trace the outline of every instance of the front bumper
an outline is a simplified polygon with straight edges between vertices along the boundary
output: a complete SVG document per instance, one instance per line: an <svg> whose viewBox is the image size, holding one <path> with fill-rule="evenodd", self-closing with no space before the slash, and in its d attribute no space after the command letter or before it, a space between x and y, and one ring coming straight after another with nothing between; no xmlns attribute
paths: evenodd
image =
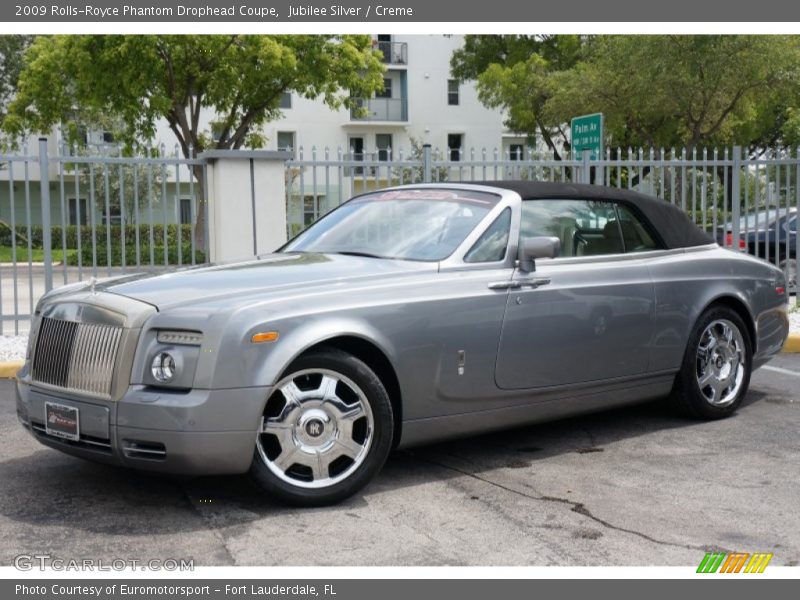
<svg viewBox="0 0 800 600"><path fill-rule="evenodd" d="M190 475L235 474L247 471L252 461L257 432L270 387L261 387L215 390L194 390L178 393L142 386L130 386L119 402L90 399L38 388L28 382L18 380L16 386L17 414L21 423L42 444L81 458L144 470ZM71 441L48 435L45 429L45 401L53 401L78 408L80 412L80 441Z"/></svg>

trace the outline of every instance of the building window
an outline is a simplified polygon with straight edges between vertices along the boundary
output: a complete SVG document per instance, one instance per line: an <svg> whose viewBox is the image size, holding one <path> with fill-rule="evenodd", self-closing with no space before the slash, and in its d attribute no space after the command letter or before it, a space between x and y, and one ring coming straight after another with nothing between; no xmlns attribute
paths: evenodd
<svg viewBox="0 0 800 600"><path fill-rule="evenodd" d="M383 78L384 85L383 90L376 92L375 97L378 98L392 98L392 79L388 78Z"/></svg>
<svg viewBox="0 0 800 600"><path fill-rule="evenodd" d="M180 223L183 225L189 225L193 223L192 214L192 198L180 198Z"/></svg>
<svg viewBox="0 0 800 600"><path fill-rule="evenodd" d="M211 132L211 136L214 142L219 142L224 128L224 123L220 122L211 122L210 124Z"/></svg>
<svg viewBox="0 0 800 600"><path fill-rule="evenodd" d="M459 105L460 101L459 96L459 84L457 80L451 79L448 82L448 105Z"/></svg>
<svg viewBox="0 0 800 600"><path fill-rule="evenodd" d="M68 198L69 222L70 225L87 225L88 221L87 206L87 202L86 198L80 198L79 200L75 198Z"/></svg>
<svg viewBox="0 0 800 600"><path fill-rule="evenodd" d="M308 227L321 217L321 207L325 197L322 195L304 195L303 200L303 221L304 227Z"/></svg>
<svg viewBox="0 0 800 600"><path fill-rule="evenodd" d="M104 143L112 143L115 141L113 132L108 131L104 131L102 134L102 138Z"/></svg>
<svg viewBox="0 0 800 600"><path fill-rule="evenodd" d="M107 226L111 225L112 226L121 225L121 221L122 219L119 205L110 205L107 216L104 211L101 217L101 221L102 225Z"/></svg>
<svg viewBox="0 0 800 600"><path fill-rule="evenodd" d="M83 126L78 126L76 132L76 141L79 146L84 147L88 145L89 141L89 136L87 128Z"/></svg>
<svg viewBox="0 0 800 600"><path fill-rule="evenodd" d="M392 36L389 34L377 34L377 45L379 50L383 55L383 62L388 63L392 63L391 58Z"/></svg>
<svg viewBox="0 0 800 600"><path fill-rule="evenodd" d="M291 131L279 131L277 134L277 150L282 151L288 151L292 152L293 157L296 157L296 153L295 132Z"/></svg>
<svg viewBox="0 0 800 600"><path fill-rule="evenodd" d="M278 106L282 109L292 109L292 96L290 92L283 92L281 96L280 102L280 106Z"/></svg>
<svg viewBox="0 0 800 600"><path fill-rule="evenodd" d="M447 138L448 144L448 153L450 161L460 161L463 147L463 134L448 134Z"/></svg>
<svg viewBox="0 0 800 600"><path fill-rule="evenodd" d="M523 144L510 144L509 149L510 160L515 161L519 161L523 160L524 156L524 148Z"/></svg>
<svg viewBox="0 0 800 600"><path fill-rule="evenodd" d="M349 146L349 158L353 161L364 161L365 157L365 149L364 138L360 136L350 136L348 140ZM362 174L364 171L363 167L351 167L350 176Z"/></svg>
<svg viewBox="0 0 800 600"><path fill-rule="evenodd" d="M376 146L378 153L378 161L387 161L391 160L392 134L376 134Z"/></svg>

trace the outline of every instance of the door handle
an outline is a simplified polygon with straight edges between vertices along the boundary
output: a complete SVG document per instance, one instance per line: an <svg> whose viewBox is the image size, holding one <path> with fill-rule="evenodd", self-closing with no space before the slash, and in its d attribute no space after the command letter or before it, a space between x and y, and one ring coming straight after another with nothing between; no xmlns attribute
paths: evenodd
<svg viewBox="0 0 800 600"><path fill-rule="evenodd" d="M551 278L534 278L529 280L519 281L520 287L526 287L537 288L551 283Z"/></svg>
<svg viewBox="0 0 800 600"><path fill-rule="evenodd" d="M499 281L497 282L492 282L488 284L488 288L494 290L517 289L521 287L521 283L518 281Z"/></svg>
<svg viewBox="0 0 800 600"><path fill-rule="evenodd" d="M550 278L531 278L533 279L504 281L492 282L488 284L488 288L495 290L518 289L525 287L536 288L552 283Z"/></svg>

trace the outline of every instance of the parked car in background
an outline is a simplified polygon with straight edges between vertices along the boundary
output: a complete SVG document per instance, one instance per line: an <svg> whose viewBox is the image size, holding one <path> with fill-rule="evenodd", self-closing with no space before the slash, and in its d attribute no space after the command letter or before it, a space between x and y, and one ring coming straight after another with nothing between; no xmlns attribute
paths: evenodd
<svg viewBox="0 0 800 600"><path fill-rule="evenodd" d="M717 242L724 247L745 252L768 261L779 266L786 275L788 288L793 291L797 289L797 227L798 217L796 208L784 209L773 208L768 210L752 211L742 215L739 221L738 239L734 239L734 222L729 222L718 228L716 236Z"/></svg>
<svg viewBox="0 0 800 600"><path fill-rule="evenodd" d="M319 505L339 501L355 493L379 472L390 450L665 397L684 413L703 420L728 417L740 406L753 371L779 352L789 332L784 273L761 260L722 249L672 204L633 192L595 186L525 182L497 182L483 185L455 183L403 186L357 196L326 215L275 253L244 262L184 270L156 276L138 275L62 287L45 295L36 307L25 365L17 377L17 410L20 421L40 443L79 457L145 470L186 474L249 473L268 495L296 505Z"/></svg>

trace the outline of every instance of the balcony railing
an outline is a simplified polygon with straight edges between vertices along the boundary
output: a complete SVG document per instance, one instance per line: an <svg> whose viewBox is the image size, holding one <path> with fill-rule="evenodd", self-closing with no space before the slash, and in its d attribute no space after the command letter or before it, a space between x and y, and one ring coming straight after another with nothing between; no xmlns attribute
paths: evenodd
<svg viewBox="0 0 800 600"><path fill-rule="evenodd" d="M351 109L351 120L355 121L372 122L398 121L400 122L408 120L407 99L403 98L376 98L370 99L356 98L357 108Z"/></svg>
<svg viewBox="0 0 800 600"><path fill-rule="evenodd" d="M383 62L392 65L408 65L407 42L376 41L377 48L383 55Z"/></svg>

